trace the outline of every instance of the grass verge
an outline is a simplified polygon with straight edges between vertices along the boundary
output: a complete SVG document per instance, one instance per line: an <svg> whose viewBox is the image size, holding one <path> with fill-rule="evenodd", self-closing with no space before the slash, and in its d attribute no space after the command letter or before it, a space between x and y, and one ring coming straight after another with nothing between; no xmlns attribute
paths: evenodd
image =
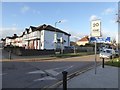
<svg viewBox="0 0 120 90"><path fill-rule="evenodd" d="M79 53L74 53L62 54L57 54L52 56L52 57L63 58L75 57L79 56L92 55L95 53L93 52L83 52Z"/></svg>
<svg viewBox="0 0 120 90"><path fill-rule="evenodd" d="M113 66L118 67L120 67L120 56L119 58L115 58L105 63L105 65Z"/></svg>

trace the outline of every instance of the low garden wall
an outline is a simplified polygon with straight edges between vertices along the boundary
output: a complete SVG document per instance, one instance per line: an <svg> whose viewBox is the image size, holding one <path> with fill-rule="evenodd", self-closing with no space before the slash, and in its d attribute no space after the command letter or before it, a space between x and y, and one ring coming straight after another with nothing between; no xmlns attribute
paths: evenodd
<svg viewBox="0 0 120 90"><path fill-rule="evenodd" d="M31 56L34 55L32 56L39 55L51 55L55 54L55 53L54 49L50 50L42 50L30 49L26 49L22 47L14 47L6 46L8 47L4 47L4 51L5 50L9 52L11 49L12 53L13 53L20 56ZM93 52L93 48L78 48L77 50L76 48L76 53L85 52ZM72 49L67 49L63 50L63 52L64 54L69 53L74 53L74 50ZM60 50L55 51L58 53L59 53L62 51Z"/></svg>

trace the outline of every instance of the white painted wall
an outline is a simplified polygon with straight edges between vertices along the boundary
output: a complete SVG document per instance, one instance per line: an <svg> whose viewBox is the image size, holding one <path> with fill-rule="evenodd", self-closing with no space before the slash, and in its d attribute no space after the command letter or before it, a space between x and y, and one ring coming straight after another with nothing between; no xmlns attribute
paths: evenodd
<svg viewBox="0 0 120 90"><path fill-rule="evenodd" d="M5 41L6 44L4 45L10 45L10 42L12 42L12 40L8 38L6 38L6 43Z"/></svg>
<svg viewBox="0 0 120 90"><path fill-rule="evenodd" d="M40 48L43 49L44 49L44 42L45 30L42 30L41 33L41 39L39 45L40 43Z"/></svg>
<svg viewBox="0 0 120 90"><path fill-rule="evenodd" d="M55 32L44 30L44 49L54 49L54 36ZM57 39L60 39L62 36L63 38L66 42L62 45L65 46L70 46L70 41L68 41L69 39L68 40L69 36L64 34L65 33L58 33L57 31ZM61 48L61 43L59 43L58 42L57 47Z"/></svg>
<svg viewBox="0 0 120 90"><path fill-rule="evenodd" d="M66 42L65 41L64 46L70 46L70 40L69 36L64 34L63 37L63 38ZM68 38L69 38L69 39L68 40Z"/></svg>
<svg viewBox="0 0 120 90"><path fill-rule="evenodd" d="M40 40L36 40L38 41L38 44L37 49L41 49L40 44Z"/></svg>
<svg viewBox="0 0 120 90"><path fill-rule="evenodd" d="M45 29L44 34L44 49L54 49L54 32L50 31L46 31Z"/></svg>

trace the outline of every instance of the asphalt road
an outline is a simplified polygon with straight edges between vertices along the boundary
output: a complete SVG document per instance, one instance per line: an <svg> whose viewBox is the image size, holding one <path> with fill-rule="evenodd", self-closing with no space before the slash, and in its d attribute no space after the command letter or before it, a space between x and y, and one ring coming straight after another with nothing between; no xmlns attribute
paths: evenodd
<svg viewBox="0 0 120 90"><path fill-rule="evenodd" d="M89 66L94 65L94 55L89 55L91 56L76 57L72 58L60 59L56 61L56 59L51 61L47 61L31 62L2 62L2 74L0 74L2 77L2 87L5 88L42 88L48 86L50 86L54 84L62 79L62 71L67 71L69 75L70 74L76 71L85 69L85 68ZM98 61L100 61L99 57L97 60Z"/></svg>

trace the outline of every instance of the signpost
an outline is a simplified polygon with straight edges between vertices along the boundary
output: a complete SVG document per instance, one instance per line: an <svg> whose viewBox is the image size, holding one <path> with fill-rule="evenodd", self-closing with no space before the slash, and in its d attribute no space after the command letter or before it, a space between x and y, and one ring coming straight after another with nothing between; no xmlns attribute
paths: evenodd
<svg viewBox="0 0 120 90"><path fill-rule="evenodd" d="M91 36L94 37L100 37L101 35L101 22L98 18L97 20L92 20L91 23Z"/></svg>
<svg viewBox="0 0 120 90"><path fill-rule="evenodd" d="M98 18L97 20L92 20L91 23L91 37L100 37L101 35L101 22ZM95 42L95 74L96 74L97 60L97 55L96 57L97 48L96 50L97 46L97 41L95 40L94 44Z"/></svg>
<svg viewBox="0 0 120 90"><path fill-rule="evenodd" d="M99 37L90 37L90 40L88 40L92 43L96 42L99 43L111 43L111 38L109 37L105 38Z"/></svg>
<svg viewBox="0 0 120 90"><path fill-rule="evenodd" d="M95 40L95 75L96 73L97 62L97 58L96 53L97 49L96 51L97 46L97 42Z"/></svg>

